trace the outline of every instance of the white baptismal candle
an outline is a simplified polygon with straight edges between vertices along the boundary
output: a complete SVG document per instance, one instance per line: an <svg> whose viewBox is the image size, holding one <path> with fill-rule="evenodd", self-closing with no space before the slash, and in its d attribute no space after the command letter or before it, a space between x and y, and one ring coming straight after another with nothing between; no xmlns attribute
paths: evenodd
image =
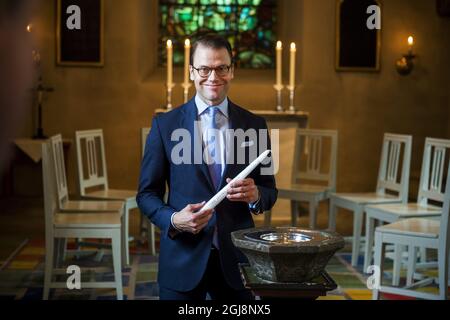
<svg viewBox="0 0 450 320"><path fill-rule="evenodd" d="M256 159L250 164L233 179L224 187L212 198L202 207L201 211L210 209L214 209L227 195L228 190L234 182L245 179L259 164L261 164L271 151L272 150L266 150Z"/></svg>

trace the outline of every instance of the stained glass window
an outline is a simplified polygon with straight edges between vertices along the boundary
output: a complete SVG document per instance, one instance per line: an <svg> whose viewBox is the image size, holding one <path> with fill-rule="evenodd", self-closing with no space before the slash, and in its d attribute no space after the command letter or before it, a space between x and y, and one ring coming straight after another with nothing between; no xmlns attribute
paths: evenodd
<svg viewBox="0 0 450 320"><path fill-rule="evenodd" d="M254 69L266 69L274 67L275 42L276 0L159 0L160 20L159 63L163 66L166 62L166 52L165 43L170 38L174 44L174 65L180 65L184 64L184 41L187 37L193 40L199 35L208 32L216 32L226 37L234 49L235 60L238 67Z"/></svg>

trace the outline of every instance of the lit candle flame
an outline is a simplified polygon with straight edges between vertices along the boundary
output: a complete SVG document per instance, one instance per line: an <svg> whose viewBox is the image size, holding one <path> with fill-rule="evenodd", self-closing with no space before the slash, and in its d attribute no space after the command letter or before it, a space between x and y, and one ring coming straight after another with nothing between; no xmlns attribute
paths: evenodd
<svg viewBox="0 0 450 320"><path fill-rule="evenodd" d="M413 46L414 42L414 38L411 36L409 36L408 39L408 44L409 46Z"/></svg>
<svg viewBox="0 0 450 320"><path fill-rule="evenodd" d="M291 50L296 50L296 44L295 43L291 43L290 48L291 46Z"/></svg>
<svg viewBox="0 0 450 320"><path fill-rule="evenodd" d="M28 24L26 28L27 32L31 32L32 30L32 24Z"/></svg>
<svg viewBox="0 0 450 320"><path fill-rule="evenodd" d="M171 40L167 40L167 48L171 48L172 46L172 41Z"/></svg>
<svg viewBox="0 0 450 320"><path fill-rule="evenodd" d="M281 41L277 41L276 47L278 48L276 49L281 49L282 47L282 42Z"/></svg>
<svg viewBox="0 0 450 320"><path fill-rule="evenodd" d="M191 40L187 39L185 41L185 47L190 47L190 41Z"/></svg>

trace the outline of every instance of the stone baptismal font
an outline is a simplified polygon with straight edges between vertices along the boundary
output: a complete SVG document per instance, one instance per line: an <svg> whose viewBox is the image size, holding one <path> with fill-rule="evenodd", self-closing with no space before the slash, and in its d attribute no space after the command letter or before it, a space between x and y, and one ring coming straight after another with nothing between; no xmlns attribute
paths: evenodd
<svg viewBox="0 0 450 320"><path fill-rule="evenodd" d="M250 289L259 288L273 292L277 290L281 293L277 296L283 296L283 292L288 296L309 296L308 292L314 289L310 296L315 298L319 295L323 295L337 286L325 272L325 267L336 251L344 247L344 238L335 232L310 230L292 227L262 227L236 231L231 234L234 245L244 253L249 260L250 266L240 266L243 273L244 281Z"/></svg>

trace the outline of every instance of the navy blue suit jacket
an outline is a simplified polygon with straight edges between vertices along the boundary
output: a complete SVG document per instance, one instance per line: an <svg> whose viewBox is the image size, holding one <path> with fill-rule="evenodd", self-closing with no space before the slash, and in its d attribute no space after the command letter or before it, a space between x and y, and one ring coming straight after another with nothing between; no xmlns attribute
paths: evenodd
<svg viewBox="0 0 450 320"><path fill-rule="evenodd" d="M172 132L182 127L190 132L192 149L194 149L194 123L197 119L197 109L194 98L184 105L169 112L154 117L151 130L146 142L145 154L142 161L137 202L140 209L161 231L158 281L160 286L170 289L183 292L192 290L198 285L205 271L211 249L214 226L217 222L222 267L225 278L230 286L238 290L244 289L238 267L238 262L247 262L246 257L232 244L231 231L254 227L253 217L246 202L232 202L226 199L217 206L212 218L205 229L195 235L185 232L172 236L171 216L174 212L182 210L186 205L209 200L219 190L226 184L226 178L233 178L249 164L248 156L245 164L227 164L219 188L215 191L206 163L194 164L193 150L191 156L192 164L174 164L171 158L172 150L180 141L171 141ZM266 121L229 101L229 129L267 129ZM261 196L259 207L263 211L271 209L277 199L277 192L274 175L261 175L259 166L248 176L254 179ZM169 189L168 204L163 201L166 185L166 181ZM258 149L258 155L265 151ZM240 147L235 144L235 150Z"/></svg>

